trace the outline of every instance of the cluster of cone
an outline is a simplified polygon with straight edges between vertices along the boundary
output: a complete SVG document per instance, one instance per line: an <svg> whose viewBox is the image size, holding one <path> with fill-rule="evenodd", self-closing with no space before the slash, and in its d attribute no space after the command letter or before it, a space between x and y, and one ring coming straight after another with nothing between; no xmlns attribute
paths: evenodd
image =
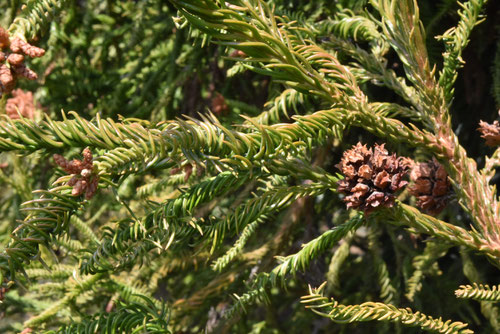
<svg viewBox="0 0 500 334"><path fill-rule="evenodd" d="M17 78L23 77L29 80L34 80L38 78L37 74L30 69L24 64L25 56L28 56L32 58L44 56L46 50L34 46L19 37L10 38L9 33L4 28L0 27L0 95L11 92L15 86Z"/></svg>
<svg viewBox="0 0 500 334"><path fill-rule="evenodd" d="M73 175L71 179L67 183L67 185L72 186L72 196L78 196L84 194L87 200L91 199L97 191L98 185L99 177L93 173L93 157L89 148L85 148L82 154L84 159L82 161L75 159L71 161L66 160L63 156L56 154L53 157L56 164L69 174Z"/></svg>
<svg viewBox="0 0 500 334"><path fill-rule="evenodd" d="M380 207L392 207L396 197L396 193L409 183L403 178L411 169L411 179L413 184L409 189L410 193L417 198L417 206L431 214L437 214L445 207L450 195L451 188L445 169L435 160L425 163L414 163L410 158L398 157L394 154L389 154L383 145L375 145L373 149L359 143L351 149L346 151L337 167L345 177L338 184L338 191L345 194L344 201L348 208L355 208L368 213Z"/></svg>

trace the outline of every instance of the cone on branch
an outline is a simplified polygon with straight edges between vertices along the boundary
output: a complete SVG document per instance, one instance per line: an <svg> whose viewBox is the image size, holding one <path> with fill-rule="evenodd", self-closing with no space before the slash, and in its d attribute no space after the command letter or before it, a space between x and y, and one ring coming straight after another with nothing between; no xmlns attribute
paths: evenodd
<svg viewBox="0 0 500 334"><path fill-rule="evenodd" d="M9 32L0 26L0 95L11 92L15 85L17 78L22 77L26 78L29 80L34 80L38 78L37 74L26 66L24 62L26 56L33 58L42 56L46 53L44 49L34 46L19 37L9 37Z"/></svg>
<svg viewBox="0 0 500 334"><path fill-rule="evenodd" d="M69 174L73 174L72 178L66 183L69 186L73 187L72 192L72 196L79 196L85 193L85 198L88 200L92 198L98 189L99 176L94 174L92 170L93 166L93 157L89 148L85 148L82 154L83 156L83 160L78 160L76 159L69 161L62 156L57 154L53 156L55 162L65 171Z"/></svg>
<svg viewBox="0 0 500 334"><path fill-rule="evenodd" d="M429 162L416 164L413 168L410 175L411 181L414 183L409 188L410 193L417 198L417 206L424 211L437 216L446 206L449 200L451 193L451 184L448 179L448 175L444 167L434 158Z"/></svg>
<svg viewBox="0 0 500 334"><path fill-rule="evenodd" d="M409 183L403 179L407 173L412 163L411 159L396 156L395 154L389 155L383 144L376 145L373 149L359 143L351 149L345 152L340 162L336 167L344 174L345 178L338 183L338 191L345 194L344 202L346 203L348 208L353 208L362 210L368 213L379 207L391 207L394 202L396 192Z"/></svg>

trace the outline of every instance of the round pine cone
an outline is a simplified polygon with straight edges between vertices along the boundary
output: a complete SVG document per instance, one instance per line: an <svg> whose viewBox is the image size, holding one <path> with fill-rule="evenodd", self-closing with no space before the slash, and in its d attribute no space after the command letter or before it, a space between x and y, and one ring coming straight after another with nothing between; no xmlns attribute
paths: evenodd
<svg viewBox="0 0 500 334"><path fill-rule="evenodd" d="M434 157L433 160L429 162L416 164L411 172L410 177L414 184L409 189L410 193L417 198L417 206L423 210L433 215L436 215L443 210L449 200L451 187L450 181L448 179L448 175L443 166L437 162L437 161Z"/></svg>
<svg viewBox="0 0 500 334"><path fill-rule="evenodd" d="M344 152L341 162L336 166L346 177L338 182L338 190L347 196L343 199L348 208L357 208L367 213L378 207L391 207L395 199L395 193L409 182L402 180L412 163L411 159L398 157L395 154L389 155L383 144L369 149L364 145L359 143L351 149Z"/></svg>

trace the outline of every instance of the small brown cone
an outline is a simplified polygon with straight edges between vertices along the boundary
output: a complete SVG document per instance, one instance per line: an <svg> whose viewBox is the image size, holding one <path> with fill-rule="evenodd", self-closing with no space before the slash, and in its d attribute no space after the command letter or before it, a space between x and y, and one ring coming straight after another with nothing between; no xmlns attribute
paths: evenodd
<svg viewBox="0 0 500 334"><path fill-rule="evenodd" d="M410 193L417 198L417 206L421 209L433 215L436 215L442 211L446 206L449 200L451 192L451 185L446 172L443 166L434 158L429 162L416 164L412 170L410 176L413 183L409 189Z"/></svg>
<svg viewBox="0 0 500 334"><path fill-rule="evenodd" d="M395 193L407 184L408 182L403 179L409 168L411 159L398 157L395 154L389 155L383 145L376 145L373 149L369 149L364 145L359 143L351 149L344 152L341 162L336 166L344 174L345 178L338 183L338 191L346 194L344 201L348 208L356 208L364 211L368 213L379 207L391 207L395 199Z"/></svg>

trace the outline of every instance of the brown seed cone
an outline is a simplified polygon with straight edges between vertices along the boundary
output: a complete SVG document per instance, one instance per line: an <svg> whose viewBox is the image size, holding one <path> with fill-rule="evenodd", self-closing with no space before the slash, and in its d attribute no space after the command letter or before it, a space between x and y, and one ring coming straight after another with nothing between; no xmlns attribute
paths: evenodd
<svg viewBox="0 0 500 334"><path fill-rule="evenodd" d="M492 125L486 122L482 121L480 121L478 130L481 132L481 137L485 139L486 141L486 145L494 147L500 145L500 125L498 121L494 121Z"/></svg>
<svg viewBox="0 0 500 334"><path fill-rule="evenodd" d="M3 49L9 46L10 44L9 34L4 28L0 27L0 49Z"/></svg>
<svg viewBox="0 0 500 334"><path fill-rule="evenodd" d="M22 64L24 60L24 56L22 54L12 53L7 57L7 61L12 65L16 65L15 66Z"/></svg>
<svg viewBox="0 0 500 334"><path fill-rule="evenodd" d="M19 64L21 65L12 66L12 68L17 75L20 76L24 77L29 80L35 80L39 77L38 76L35 72L28 68L27 68L25 64Z"/></svg>
<svg viewBox="0 0 500 334"><path fill-rule="evenodd" d="M7 65L3 64L0 64L0 82L4 88L5 93L6 92L10 92L13 88L15 84L15 79L13 75L12 74L11 69L9 69Z"/></svg>
<svg viewBox="0 0 500 334"><path fill-rule="evenodd" d="M21 89L17 89L12 91L13 97L8 99L6 105L6 112L9 117L13 119L19 119L18 109L22 116L28 118L33 119L36 108L35 107L32 92L25 92Z"/></svg>
<svg viewBox="0 0 500 334"><path fill-rule="evenodd" d="M341 162L336 166L344 174L345 178L338 183L338 190L347 196L343 199L348 208L356 208L364 211L368 213L379 207L391 207L395 199L395 192L405 186L408 182L403 179L407 172L411 163L411 159L398 157L395 154L389 155L383 145L375 145L374 149L369 149L364 145L359 143L351 149L344 152Z"/></svg>
<svg viewBox="0 0 500 334"><path fill-rule="evenodd" d="M412 170L410 176L413 184L409 189L410 193L417 198L417 206L423 210L433 215L436 215L444 209L448 202L451 192L451 184L448 178L448 174L442 165L434 158L429 162L416 164Z"/></svg>

